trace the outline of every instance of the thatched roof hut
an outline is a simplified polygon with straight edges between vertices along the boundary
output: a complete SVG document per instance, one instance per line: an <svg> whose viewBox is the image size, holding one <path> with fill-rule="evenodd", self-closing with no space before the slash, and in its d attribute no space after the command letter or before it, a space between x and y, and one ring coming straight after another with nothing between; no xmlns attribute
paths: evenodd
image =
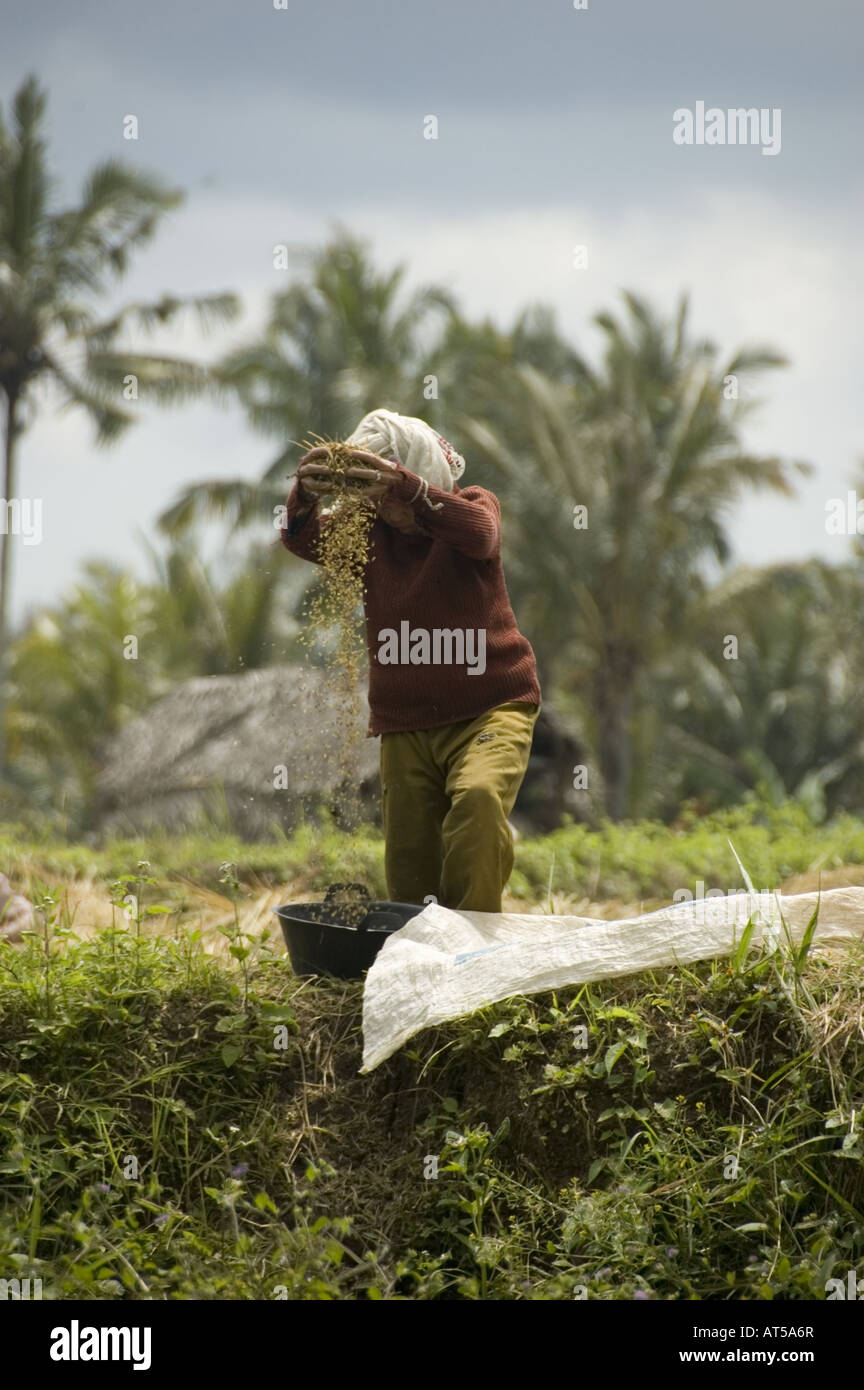
<svg viewBox="0 0 864 1390"><path fill-rule="evenodd" d="M97 780L97 813L101 830L116 834L146 833L156 827L178 832L199 825L229 827L248 840L267 836L275 823L288 831L302 820L315 818L327 807L341 825L377 817L379 740L365 738L367 708L364 691L359 697L360 718L350 758L343 758L345 702L326 671L312 667L278 666L234 676L198 678L185 682L110 739L103 750L103 765ZM585 799L572 792L572 765L580 760L578 742L546 705L536 726L531 762L512 820L524 832L547 830L558 824L564 811L580 819L586 812Z"/></svg>
<svg viewBox="0 0 864 1390"><path fill-rule="evenodd" d="M343 762L345 703L326 671L309 667L279 666L231 676L197 678L184 683L114 735L103 749L103 764L97 780L97 813L102 830L118 834L144 832L159 827L178 831L199 824L228 826L249 840L267 834L275 823L287 830L327 806L340 821L350 823L361 812L371 817L377 797L378 740L364 738L367 710L364 695L359 700L361 715L351 757Z"/></svg>

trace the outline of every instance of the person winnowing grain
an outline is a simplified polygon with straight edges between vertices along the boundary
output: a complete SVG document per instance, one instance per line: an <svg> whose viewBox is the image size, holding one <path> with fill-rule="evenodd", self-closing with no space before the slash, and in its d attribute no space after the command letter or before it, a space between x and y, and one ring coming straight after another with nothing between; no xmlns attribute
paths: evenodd
<svg viewBox="0 0 864 1390"><path fill-rule="evenodd" d="M513 838L508 819L525 773L541 699L533 649L518 629L507 592L501 560L500 504L494 494L481 487L458 488L465 461L424 421L380 409L365 416L346 443L367 481L363 496L375 506L365 578L364 606L369 664L369 736L381 735L380 765L387 887L392 900L421 903L430 894L448 908L499 913L513 862ZM328 518L317 515L319 498L328 491L325 445L303 455L287 505L281 541L296 556L316 562L318 540Z"/></svg>

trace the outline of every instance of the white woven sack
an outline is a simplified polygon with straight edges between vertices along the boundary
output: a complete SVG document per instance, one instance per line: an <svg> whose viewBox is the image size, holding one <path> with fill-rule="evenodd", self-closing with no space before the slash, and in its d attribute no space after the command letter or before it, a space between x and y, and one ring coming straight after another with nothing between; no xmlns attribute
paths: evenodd
<svg viewBox="0 0 864 1390"><path fill-rule="evenodd" d="M820 911L813 945L846 945L864 937L864 886L777 898L756 892L678 904L632 918L611 921L581 917L456 912L432 903L387 940L367 976L363 1004L364 1051L361 1072L370 1072L420 1030L472 1012L504 998L732 954L751 916L756 922L751 945L773 947L786 939L780 911L792 943L799 944L817 903Z"/></svg>

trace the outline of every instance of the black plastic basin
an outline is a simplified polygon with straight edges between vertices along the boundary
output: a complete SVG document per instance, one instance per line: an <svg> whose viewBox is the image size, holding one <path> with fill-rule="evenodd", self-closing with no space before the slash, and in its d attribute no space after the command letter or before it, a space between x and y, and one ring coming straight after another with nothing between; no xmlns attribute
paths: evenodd
<svg viewBox="0 0 864 1390"><path fill-rule="evenodd" d="M279 919L294 973L299 976L328 975L343 979L359 979L371 965L387 938L424 909L422 905L368 899L368 894L350 904L350 912L345 915L345 902L334 901L334 884L322 902L283 905L273 910ZM344 915L350 916L350 922L344 921Z"/></svg>

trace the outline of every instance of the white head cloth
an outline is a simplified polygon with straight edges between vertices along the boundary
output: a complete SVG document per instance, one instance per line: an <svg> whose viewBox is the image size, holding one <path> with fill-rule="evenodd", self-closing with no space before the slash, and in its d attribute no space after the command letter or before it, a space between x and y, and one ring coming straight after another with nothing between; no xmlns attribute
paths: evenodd
<svg viewBox="0 0 864 1390"><path fill-rule="evenodd" d="M383 457L395 457L404 467L436 488L450 492L465 469L465 461L442 436L424 421L416 417L407 417L385 409L380 409L366 414L345 442L358 448L364 448Z"/></svg>

